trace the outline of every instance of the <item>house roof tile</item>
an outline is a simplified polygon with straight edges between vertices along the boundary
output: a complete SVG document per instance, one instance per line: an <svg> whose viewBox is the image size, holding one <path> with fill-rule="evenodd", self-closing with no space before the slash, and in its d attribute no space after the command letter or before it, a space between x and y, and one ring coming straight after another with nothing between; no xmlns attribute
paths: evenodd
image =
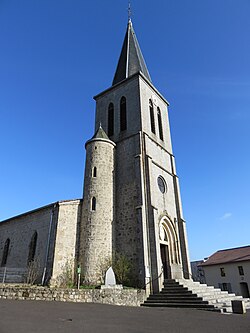
<svg viewBox="0 0 250 333"><path fill-rule="evenodd" d="M207 260L203 262L200 266L208 266L212 265L229 263L245 261L250 260L250 246L245 246L241 247L235 248L230 249L220 250L211 255Z"/></svg>

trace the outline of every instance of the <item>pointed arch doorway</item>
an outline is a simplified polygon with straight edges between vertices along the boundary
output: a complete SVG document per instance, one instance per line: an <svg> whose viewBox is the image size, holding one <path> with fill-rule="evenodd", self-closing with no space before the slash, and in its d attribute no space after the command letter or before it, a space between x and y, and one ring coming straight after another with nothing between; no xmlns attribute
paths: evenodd
<svg viewBox="0 0 250 333"><path fill-rule="evenodd" d="M169 248L167 244L164 244L160 243L160 249L161 255L162 267L164 279L170 279L171 277L171 268L169 262Z"/></svg>
<svg viewBox="0 0 250 333"><path fill-rule="evenodd" d="M168 217L163 217L160 222L159 229L159 234L160 252L161 260L163 275L164 279L169 279L174 278L173 269L175 272L176 264L178 267L180 263L180 259L176 232L172 223Z"/></svg>

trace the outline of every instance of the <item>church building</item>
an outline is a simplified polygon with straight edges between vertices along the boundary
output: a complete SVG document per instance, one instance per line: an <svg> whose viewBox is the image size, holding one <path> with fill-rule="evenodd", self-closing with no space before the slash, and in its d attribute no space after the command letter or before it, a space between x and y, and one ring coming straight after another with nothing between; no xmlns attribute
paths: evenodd
<svg viewBox="0 0 250 333"><path fill-rule="evenodd" d="M35 260L39 263L38 283L56 285L65 266L71 263L74 271L81 266L81 278L84 283L95 284L100 283L100 266L110 260L116 254L126 257L132 268L134 286L144 287L150 292L159 290L164 279L174 278L178 279L190 277L190 269L185 220L183 216L178 177L176 173L175 160L172 150L168 112L168 102L153 85L130 19L111 87L93 97L96 101L95 132L92 138L85 143L86 159L84 180L83 199L60 201L0 222L0 283L4 273L11 280L11 275L17 279L24 276L28 266Z"/></svg>

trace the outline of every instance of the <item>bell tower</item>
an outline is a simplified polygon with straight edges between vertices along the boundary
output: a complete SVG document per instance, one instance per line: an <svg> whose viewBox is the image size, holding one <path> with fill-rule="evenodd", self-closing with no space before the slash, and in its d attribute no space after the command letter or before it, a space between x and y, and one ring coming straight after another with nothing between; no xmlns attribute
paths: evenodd
<svg viewBox="0 0 250 333"><path fill-rule="evenodd" d="M185 222L183 217L178 177L176 173L174 156L172 150L168 112L168 102L153 85L130 19L129 20L120 56L111 87L94 97L96 101L96 109L95 130L98 131L100 122L107 136L115 145L114 183L112 237L112 248L113 252L121 253L129 259L133 268L133 284L147 287L154 291L159 289L164 278L190 278L190 271Z"/></svg>

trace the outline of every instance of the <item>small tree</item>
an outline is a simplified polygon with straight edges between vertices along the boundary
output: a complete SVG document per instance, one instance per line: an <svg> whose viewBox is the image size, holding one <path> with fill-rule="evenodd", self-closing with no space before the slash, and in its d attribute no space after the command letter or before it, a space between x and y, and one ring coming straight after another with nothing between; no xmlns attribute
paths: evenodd
<svg viewBox="0 0 250 333"><path fill-rule="evenodd" d="M65 264L63 265L61 274L59 276L57 280L58 284L59 287L64 288L70 288L74 287L74 265L72 260L67 260Z"/></svg>
<svg viewBox="0 0 250 333"><path fill-rule="evenodd" d="M128 258L124 255L119 253L115 253L113 260L113 267L117 280L118 283L124 284L129 283L129 278L131 271L132 266Z"/></svg>
<svg viewBox="0 0 250 333"><path fill-rule="evenodd" d="M106 257L99 261L99 263L97 265L97 276L100 283L103 284L105 281L105 276L106 272L111 265L112 267L112 261L111 257Z"/></svg>
<svg viewBox="0 0 250 333"><path fill-rule="evenodd" d="M26 281L28 285L29 284L34 285L37 280L39 273L40 269L40 265L39 260L35 258L36 259L32 260L28 263L27 273L27 277Z"/></svg>

